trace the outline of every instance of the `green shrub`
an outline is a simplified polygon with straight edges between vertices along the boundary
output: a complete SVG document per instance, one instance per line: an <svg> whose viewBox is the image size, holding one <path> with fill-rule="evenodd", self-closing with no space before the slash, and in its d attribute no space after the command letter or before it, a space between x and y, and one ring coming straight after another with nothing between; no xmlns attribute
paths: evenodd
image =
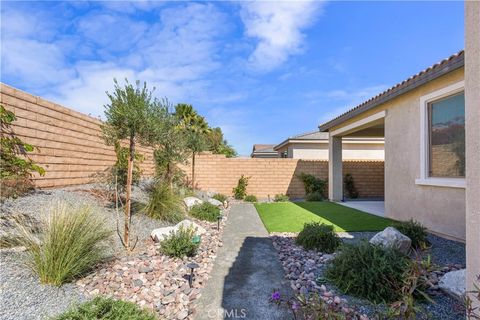
<svg viewBox="0 0 480 320"><path fill-rule="evenodd" d="M236 187L232 190L235 199L241 200L245 198L246 194L246 189L248 185L248 182L249 178L244 176L245 175L241 175Z"/></svg>
<svg viewBox="0 0 480 320"><path fill-rule="evenodd" d="M384 248L380 246L372 245L365 241L355 245L347 244L343 246L340 252L332 261L328 266L325 271L326 278L330 280L345 293L354 295L365 298L375 303L386 302L392 302L401 298L401 291L410 262L409 258L399 251L393 248Z"/></svg>
<svg viewBox="0 0 480 320"><path fill-rule="evenodd" d="M154 320L158 318L152 312L142 309L134 303L123 301L105 297L97 297L92 300L74 307L61 315L54 318L56 320L88 320L92 319L103 320L118 320L122 319L137 320Z"/></svg>
<svg viewBox="0 0 480 320"><path fill-rule="evenodd" d="M359 194L355 186L353 176L350 174L345 174L344 179L344 186L347 197L353 199L358 198Z"/></svg>
<svg viewBox="0 0 480 320"><path fill-rule="evenodd" d="M325 198L323 194L319 192L311 192L313 193L308 193L305 198L308 201L323 201Z"/></svg>
<svg viewBox="0 0 480 320"><path fill-rule="evenodd" d="M327 184L327 180L326 180L318 178L310 174L302 173L297 177L303 182L305 190L305 192L307 195L315 193L319 193L322 197L322 199L325 198Z"/></svg>
<svg viewBox="0 0 480 320"><path fill-rule="evenodd" d="M244 201L251 202L257 202L258 200L256 196L254 195L247 195L246 197L245 195Z"/></svg>
<svg viewBox="0 0 480 320"><path fill-rule="evenodd" d="M427 228L420 223L412 219L408 221L402 222L396 222L394 225L395 228L403 234L407 236L412 240L411 244L414 249L427 247L429 243L427 239L427 231L426 233Z"/></svg>
<svg viewBox="0 0 480 320"><path fill-rule="evenodd" d="M206 221L215 222L220 215L220 209L216 206L207 202L203 202L205 203L194 205L190 210L190 215L198 219Z"/></svg>
<svg viewBox="0 0 480 320"><path fill-rule="evenodd" d="M334 231L334 227L331 225L321 224L317 222L313 222L311 223L306 223L302 231L298 235L296 239L296 243L301 246L308 250L314 249L321 252L328 253L333 253L338 247L341 243L341 240L338 236Z"/></svg>
<svg viewBox="0 0 480 320"><path fill-rule="evenodd" d="M111 236L112 232L107 228L104 220L96 214L87 206L71 206L65 203L58 203L46 220L39 225L40 232L39 239L24 226L19 226L22 235L20 241L27 249L33 270L39 275L41 282L56 285L60 285L82 275L105 257L107 248L105 241Z"/></svg>
<svg viewBox="0 0 480 320"><path fill-rule="evenodd" d="M218 193L214 195L213 196L212 198L217 200L223 203L226 201L227 201L228 197L227 196L223 194Z"/></svg>
<svg viewBox="0 0 480 320"><path fill-rule="evenodd" d="M150 192L149 197L149 201L147 205L142 209L144 213L152 218L161 220L166 222L173 223L177 223L183 220L184 214L184 208L182 204L182 199L172 190L168 184L159 182L158 181Z"/></svg>
<svg viewBox="0 0 480 320"><path fill-rule="evenodd" d="M175 232L171 232L169 236L168 236L160 242L160 252L171 257L175 257L182 258L185 256L194 256L200 244L194 241L195 234L195 230L192 228L183 228L182 226Z"/></svg>
<svg viewBox="0 0 480 320"><path fill-rule="evenodd" d="M276 194L274 198L274 201L277 202L285 202L289 201L289 197L287 195L283 194Z"/></svg>

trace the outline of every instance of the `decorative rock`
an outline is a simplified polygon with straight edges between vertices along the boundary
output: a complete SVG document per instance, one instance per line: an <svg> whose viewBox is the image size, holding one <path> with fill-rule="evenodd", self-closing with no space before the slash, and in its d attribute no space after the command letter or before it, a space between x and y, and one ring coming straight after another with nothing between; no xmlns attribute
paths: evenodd
<svg viewBox="0 0 480 320"><path fill-rule="evenodd" d="M176 230L175 227L173 227L169 226L169 227L158 228L153 230L151 233L151 235L152 239L156 242L160 242L161 241L166 237Z"/></svg>
<svg viewBox="0 0 480 320"><path fill-rule="evenodd" d="M199 225L187 219L185 219L177 224L174 228L177 230L181 227L186 228L192 228L196 229L196 235L202 235L206 233L207 232L206 229Z"/></svg>
<svg viewBox="0 0 480 320"><path fill-rule="evenodd" d="M141 273L149 273L153 271L153 268L145 266L141 266L138 268L138 272Z"/></svg>
<svg viewBox="0 0 480 320"><path fill-rule="evenodd" d="M466 291L466 269L460 269L462 270L452 271L447 273L440 279L439 283L439 287L446 292L450 294L459 299L463 299Z"/></svg>
<svg viewBox="0 0 480 320"><path fill-rule="evenodd" d="M189 210L195 205L204 203L203 202L203 200L199 199L200 198L189 196L191 197L187 197L183 199L184 202L187 207L188 211Z"/></svg>
<svg viewBox="0 0 480 320"><path fill-rule="evenodd" d="M208 200L209 203L218 207L222 207L223 205L224 204L220 201L216 199L210 198Z"/></svg>
<svg viewBox="0 0 480 320"><path fill-rule="evenodd" d="M162 304L165 305L169 304L173 302L175 302L175 297L173 295L169 295L167 296L162 300Z"/></svg>
<svg viewBox="0 0 480 320"><path fill-rule="evenodd" d="M187 310L183 310L181 311L177 314L177 318L178 320L182 320L188 317L188 313L189 314Z"/></svg>
<svg viewBox="0 0 480 320"><path fill-rule="evenodd" d="M408 253L411 245L411 239L401 233L393 227L386 227L383 231L378 233L369 241L371 244L380 245L384 247L393 247L404 253Z"/></svg>

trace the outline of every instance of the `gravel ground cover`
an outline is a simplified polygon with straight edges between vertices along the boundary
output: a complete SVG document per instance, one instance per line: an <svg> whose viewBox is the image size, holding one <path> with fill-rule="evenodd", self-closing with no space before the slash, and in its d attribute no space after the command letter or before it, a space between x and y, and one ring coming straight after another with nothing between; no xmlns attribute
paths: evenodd
<svg viewBox="0 0 480 320"><path fill-rule="evenodd" d="M117 235L111 237L111 256L106 262L96 267L92 273L74 283L56 287L40 284L38 279L24 263L26 252L14 252L10 249L1 249L0 319L10 320L31 319L47 319L65 311L74 303L80 303L89 299L99 293L135 302L142 306L154 308L162 318L173 319L192 319L195 310L189 307L190 302L201 296L200 289L204 286L216 256L217 247L222 246L221 235L225 221L222 222L220 230L217 230L217 223L207 223L189 218L206 229L207 233L202 236L202 241L197 255L190 259L172 259L158 254L158 246L150 239L150 234L153 229L166 226L166 224L138 213L133 215L132 222L133 235L140 238L134 252L126 254ZM50 190L36 191L16 199L6 199L0 206L0 237L7 235L11 230L11 225L5 223L12 215L20 213L33 219L34 223L45 217L54 205L59 201L65 201L73 205L89 205L99 214L105 217L107 224L115 228L117 217L115 209L104 197L101 186L93 184ZM201 266L197 269L193 289L188 286L188 271L185 266L187 261L195 261ZM148 199L146 192L141 187L134 187L132 199L138 202L144 202ZM228 210L224 210L224 217L227 217ZM122 211L119 218L123 218Z"/></svg>
<svg viewBox="0 0 480 320"><path fill-rule="evenodd" d="M355 310L366 319L373 316L377 311L384 311L385 307L381 305L377 306L364 299L342 294L334 285L323 279L323 271L326 265L334 256L314 251L306 251L301 247L295 244L296 233L272 233L271 237L285 271L285 278L290 281L292 289L299 294L309 293L313 292L342 305L347 313ZM462 303L455 299L439 291L437 284L440 277L446 272L459 269L465 267L465 248L464 244L446 239L430 234L428 238L432 246L421 255L425 256L430 253L433 262L436 266L429 276L432 285L428 292L436 303L423 303L425 314L417 318L421 319L456 320L465 318ZM353 243L363 240L369 240L376 232L351 232L349 233L339 233L345 243Z"/></svg>
<svg viewBox="0 0 480 320"><path fill-rule="evenodd" d="M76 286L72 284L68 284L58 287L40 284L38 277L31 272L22 262L25 257L25 253L2 253L0 256L0 276L1 280L0 289L0 320L30 320L43 319L57 315L67 310L72 303L78 303L86 301L87 297L80 292Z"/></svg>

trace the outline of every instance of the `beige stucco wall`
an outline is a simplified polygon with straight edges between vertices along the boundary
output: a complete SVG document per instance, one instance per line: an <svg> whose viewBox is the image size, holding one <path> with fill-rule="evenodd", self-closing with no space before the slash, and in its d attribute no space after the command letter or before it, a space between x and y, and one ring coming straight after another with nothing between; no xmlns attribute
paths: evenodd
<svg viewBox="0 0 480 320"><path fill-rule="evenodd" d="M480 2L466 2L465 11L465 32L466 36L465 43L466 54L465 71L466 117L466 158L467 181L466 206L467 266L467 285L471 291L476 277L480 272L480 156L480 49ZM480 303L476 305L480 308ZM480 286L480 282L476 283Z"/></svg>
<svg viewBox="0 0 480 320"><path fill-rule="evenodd" d="M384 160L384 143L354 143L342 142L342 158L345 160ZM279 153L287 151L287 157L289 158L311 160L315 159L318 160L328 160L328 143L290 143L280 149L279 148Z"/></svg>
<svg viewBox="0 0 480 320"><path fill-rule="evenodd" d="M462 68L439 78L405 94L393 99L330 130L332 131L340 128L383 110L387 111L384 121L385 129L385 207L386 215L394 219L405 220L412 218L421 222L432 231L459 239L465 239L465 189L456 188L416 185L414 180L420 177L420 97L462 80L465 76Z"/></svg>

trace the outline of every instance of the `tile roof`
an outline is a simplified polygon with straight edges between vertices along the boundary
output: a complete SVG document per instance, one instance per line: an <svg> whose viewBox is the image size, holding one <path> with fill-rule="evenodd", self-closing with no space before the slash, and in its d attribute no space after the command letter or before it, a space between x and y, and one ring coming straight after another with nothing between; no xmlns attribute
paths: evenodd
<svg viewBox="0 0 480 320"><path fill-rule="evenodd" d="M276 145L270 144L254 144L253 147L253 152L277 152L273 150L273 147Z"/></svg>
<svg viewBox="0 0 480 320"><path fill-rule="evenodd" d="M319 126L321 131L325 131L361 113L377 106L385 102L411 90L425 83L464 66L464 49L425 69L379 94L360 104L346 112L327 122Z"/></svg>

